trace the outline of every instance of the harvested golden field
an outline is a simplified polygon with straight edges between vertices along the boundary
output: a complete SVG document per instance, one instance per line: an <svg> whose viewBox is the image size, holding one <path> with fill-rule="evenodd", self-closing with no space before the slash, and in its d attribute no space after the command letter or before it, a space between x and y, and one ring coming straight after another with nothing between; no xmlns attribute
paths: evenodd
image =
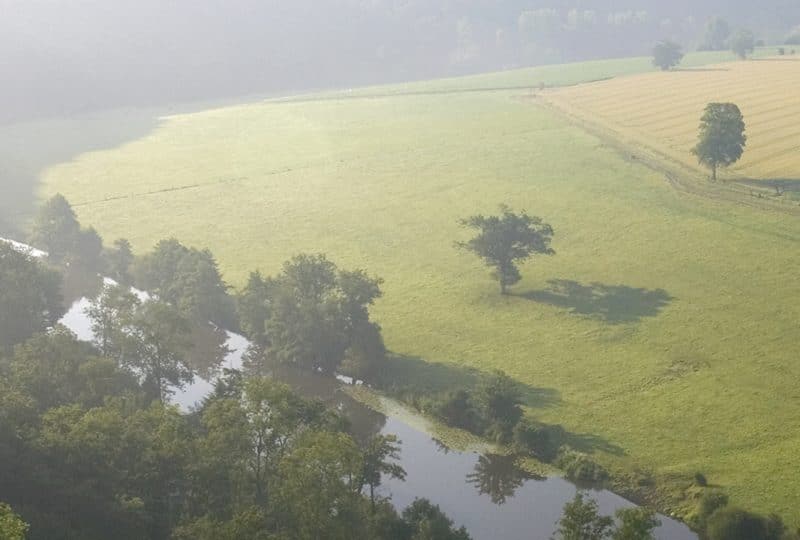
<svg viewBox="0 0 800 540"><path fill-rule="evenodd" d="M610 131L624 142L644 145L670 158L699 169L691 150L696 143L699 121L704 108L708 102L733 102L739 106L746 122L747 146L741 161L722 173L723 178L759 180L800 180L800 59L789 57L775 57L665 72L656 72L579 85L546 92L543 96L547 101L582 121L598 124Z"/></svg>

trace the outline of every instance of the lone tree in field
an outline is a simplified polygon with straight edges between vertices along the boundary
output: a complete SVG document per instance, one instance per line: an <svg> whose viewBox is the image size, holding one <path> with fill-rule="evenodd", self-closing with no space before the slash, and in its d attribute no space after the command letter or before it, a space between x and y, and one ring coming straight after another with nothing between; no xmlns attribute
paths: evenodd
<svg viewBox="0 0 800 540"><path fill-rule="evenodd" d="M710 168L712 173L712 180L717 181L717 167L727 167L739 160L743 153L746 142L745 125L740 109L734 103L708 103L702 116L699 131L699 141L692 151L697 156L700 163Z"/></svg>
<svg viewBox="0 0 800 540"><path fill-rule="evenodd" d="M681 46L668 40L657 42L653 49L653 64L666 71L679 64L683 57Z"/></svg>
<svg viewBox="0 0 800 540"><path fill-rule="evenodd" d="M754 52L755 46L755 39L753 33L748 30L740 29L730 38L730 46L732 51L741 59L746 59L748 55Z"/></svg>
<svg viewBox="0 0 800 540"><path fill-rule="evenodd" d="M516 264L530 258L535 254L554 255L554 250L549 247L553 231L551 226L538 217L529 215L524 211L518 214L514 213L509 207L502 205L500 216L491 216L475 215L460 221L462 226L477 230L478 234L468 242L457 242L456 246L474 253L484 260L485 264L493 269L493 276L499 281L501 294L506 294L508 286L515 284L522 279Z"/></svg>

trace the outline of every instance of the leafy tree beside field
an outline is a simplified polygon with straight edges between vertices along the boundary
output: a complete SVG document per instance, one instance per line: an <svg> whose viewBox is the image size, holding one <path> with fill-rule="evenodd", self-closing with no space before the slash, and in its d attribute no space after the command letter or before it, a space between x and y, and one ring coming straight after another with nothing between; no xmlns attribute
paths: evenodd
<svg viewBox="0 0 800 540"><path fill-rule="evenodd" d="M740 29L731 37L730 42L731 49L740 59L744 59L755 50L755 38L752 32L744 29Z"/></svg>
<svg viewBox="0 0 800 540"><path fill-rule="evenodd" d="M712 17L707 23L705 29L705 35L703 43L700 48L702 50L723 50L726 46L730 33L730 27L727 21L720 17Z"/></svg>
<svg viewBox="0 0 800 540"><path fill-rule="evenodd" d="M263 347L268 356L279 362L334 374L344 362L355 376L370 373L385 353L379 326L370 320L369 308L381 294L381 279L371 277L361 270L351 271L341 270L323 255L304 255L294 257L285 263L281 274L273 278L264 278L258 273L252 273L246 287L238 299L238 309L242 327L250 338Z"/></svg>
<svg viewBox="0 0 800 540"><path fill-rule="evenodd" d="M711 169L713 182L717 180L717 171L719 167L727 167L739 160L743 153L747 138L745 134L745 124L740 109L734 103L708 103L702 116L699 131L699 141L692 151L697 157L699 162Z"/></svg>
<svg viewBox="0 0 800 540"><path fill-rule="evenodd" d="M681 61L683 57L681 46L668 40L658 42L653 49L653 64L665 71L678 65Z"/></svg>
<svg viewBox="0 0 800 540"><path fill-rule="evenodd" d="M493 276L499 281L501 294L507 294L508 287L520 281L521 277L517 264L531 258L535 254L552 255L556 252L549 246L554 232L552 227L537 216L530 216L526 212L516 213L506 206L502 204L500 216L484 216L480 214L461 220L460 225L478 231L477 235L467 242L456 242L457 247L472 252L482 259L486 265L493 269Z"/></svg>

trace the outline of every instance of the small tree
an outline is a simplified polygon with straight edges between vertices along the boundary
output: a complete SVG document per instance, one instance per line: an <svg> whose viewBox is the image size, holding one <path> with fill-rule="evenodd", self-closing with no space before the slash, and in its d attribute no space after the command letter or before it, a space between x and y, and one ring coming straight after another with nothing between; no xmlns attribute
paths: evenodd
<svg viewBox="0 0 800 540"><path fill-rule="evenodd" d="M402 466L394 462L400 458L400 442L395 435L386 435L378 434L369 440L363 452L360 481L361 487L359 491L368 485L371 505L371 513L375 513L375 488L380 486L384 476L396 479L405 480L406 473Z"/></svg>
<svg viewBox="0 0 800 540"><path fill-rule="evenodd" d="M105 256L108 270L111 276L120 283L128 285L131 281L131 267L134 261L134 257L130 243L126 238L121 238L114 241L113 247L106 251Z"/></svg>
<svg viewBox="0 0 800 540"><path fill-rule="evenodd" d="M515 381L501 371L496 371L480 385L477 394L477 399L488 422L487 435L501 443L509 442L513 429L522 416L523 412L521 407L522 399L519 387Z"/></svg>
<svg viewBox="0 0 800 540"><path fill-rule="evenodd" d="M718 167L726 167L738 161L743 153L746 142L745 125L740 109L734 103L709 103L705 109L699 129L699 141L692 151L697 156L700 163L710 168L712 172L712 180L716 181Z"/></svg>
<svg viewBox="0 0 800 540"><path fill-rule="evenodd" d="M529 216L526 212L516 213L503 204L500 208L501 216L491 216L475 215L460 221L461 225L478 231L478 235L467 242L457 242L456 246L474 253L484 260L485 264L494 270L492 275L499 281L501 294L506 294L509 286L518 282L522 278L516 264L530 258L535 254L553 255L555 251L549 247L553 232L552 227L537 216Z"/></svg>
<svg viewBox="0 0 800 540"><path fill-rule="evenodd" d="M152 391L157 399L163 402L170 393L170 386L181 388L193 380L193 372L186 359L186 354L192 345L190 338L191 330L189 322L173 307L163 302L149 301L140 305L131 320L121 332L135 347L135 351L127 360L143 374L145 385Z"/></svg>
<svg viewBox="0 0 800 540"><path fill-rule="evenodd" d="M755 46L755 39L753 33L748 30L740 29L730 38L730 46L732 51L741 59L746 59L748 55L754 52Z"/></svg>
<svg viewBox="0 0 800 540"><path fill-rule="evenodd" d="M592 499L584 499L584 494L578 491L573 500L565 504L562 516L557 523L558 527L554 540L602 540L607 538L611 532L613 525L613 518L599 515L597 503Z"/></svg>
<svg viewBox="0 0 800 540"><path fill-rule="evenodd" d="M60 260L68 254L73 252L80 233L80 225L71 206L64 196L57 193L40 207L33 224L32 240L35 245L48 251L50 256L55 260Z"/></svg>
<svg viewBox="0 0 800 540"><path fill-rule="evenodd" d="M653 49L653 64L666 71L680 63L683 57L681 46L668 40L657 42Z"/></svg>
<svg viewBox="0 0 800 540"><path fill-rule="evenodd" d="M660 521L655 517L655 513L651 510L643 507L636 507L617 510L616 515L618 519L618 524L616 529L612 535L612 540L651 540L655 539L653 531L660 525Z"/></svg>

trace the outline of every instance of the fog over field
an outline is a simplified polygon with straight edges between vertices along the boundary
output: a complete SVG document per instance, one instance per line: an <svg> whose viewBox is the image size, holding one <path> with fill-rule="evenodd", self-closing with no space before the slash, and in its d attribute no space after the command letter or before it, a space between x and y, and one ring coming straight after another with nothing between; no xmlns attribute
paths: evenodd
<svg viewBox="0 0 800 540"><path fill-rule="evenodd" d="M161 105L192 100L358 86L369 83L396 82L567 61L648 54L656 39L671 38L690 48L700 45L704 26L711 16L725 16L732 28L745 25L767 42L779 43L800 20L800 4L794 0L771 0L755 3L744 0L671 1L649 0L253 0L0 0L0 122L127 105Z"/></svg>
<svg viewBox="0 0 800 540"><path fill-rule="evenodd" d="M0 0L0 540L800 540L800 361L800 0L5 0Z"/></svg>

